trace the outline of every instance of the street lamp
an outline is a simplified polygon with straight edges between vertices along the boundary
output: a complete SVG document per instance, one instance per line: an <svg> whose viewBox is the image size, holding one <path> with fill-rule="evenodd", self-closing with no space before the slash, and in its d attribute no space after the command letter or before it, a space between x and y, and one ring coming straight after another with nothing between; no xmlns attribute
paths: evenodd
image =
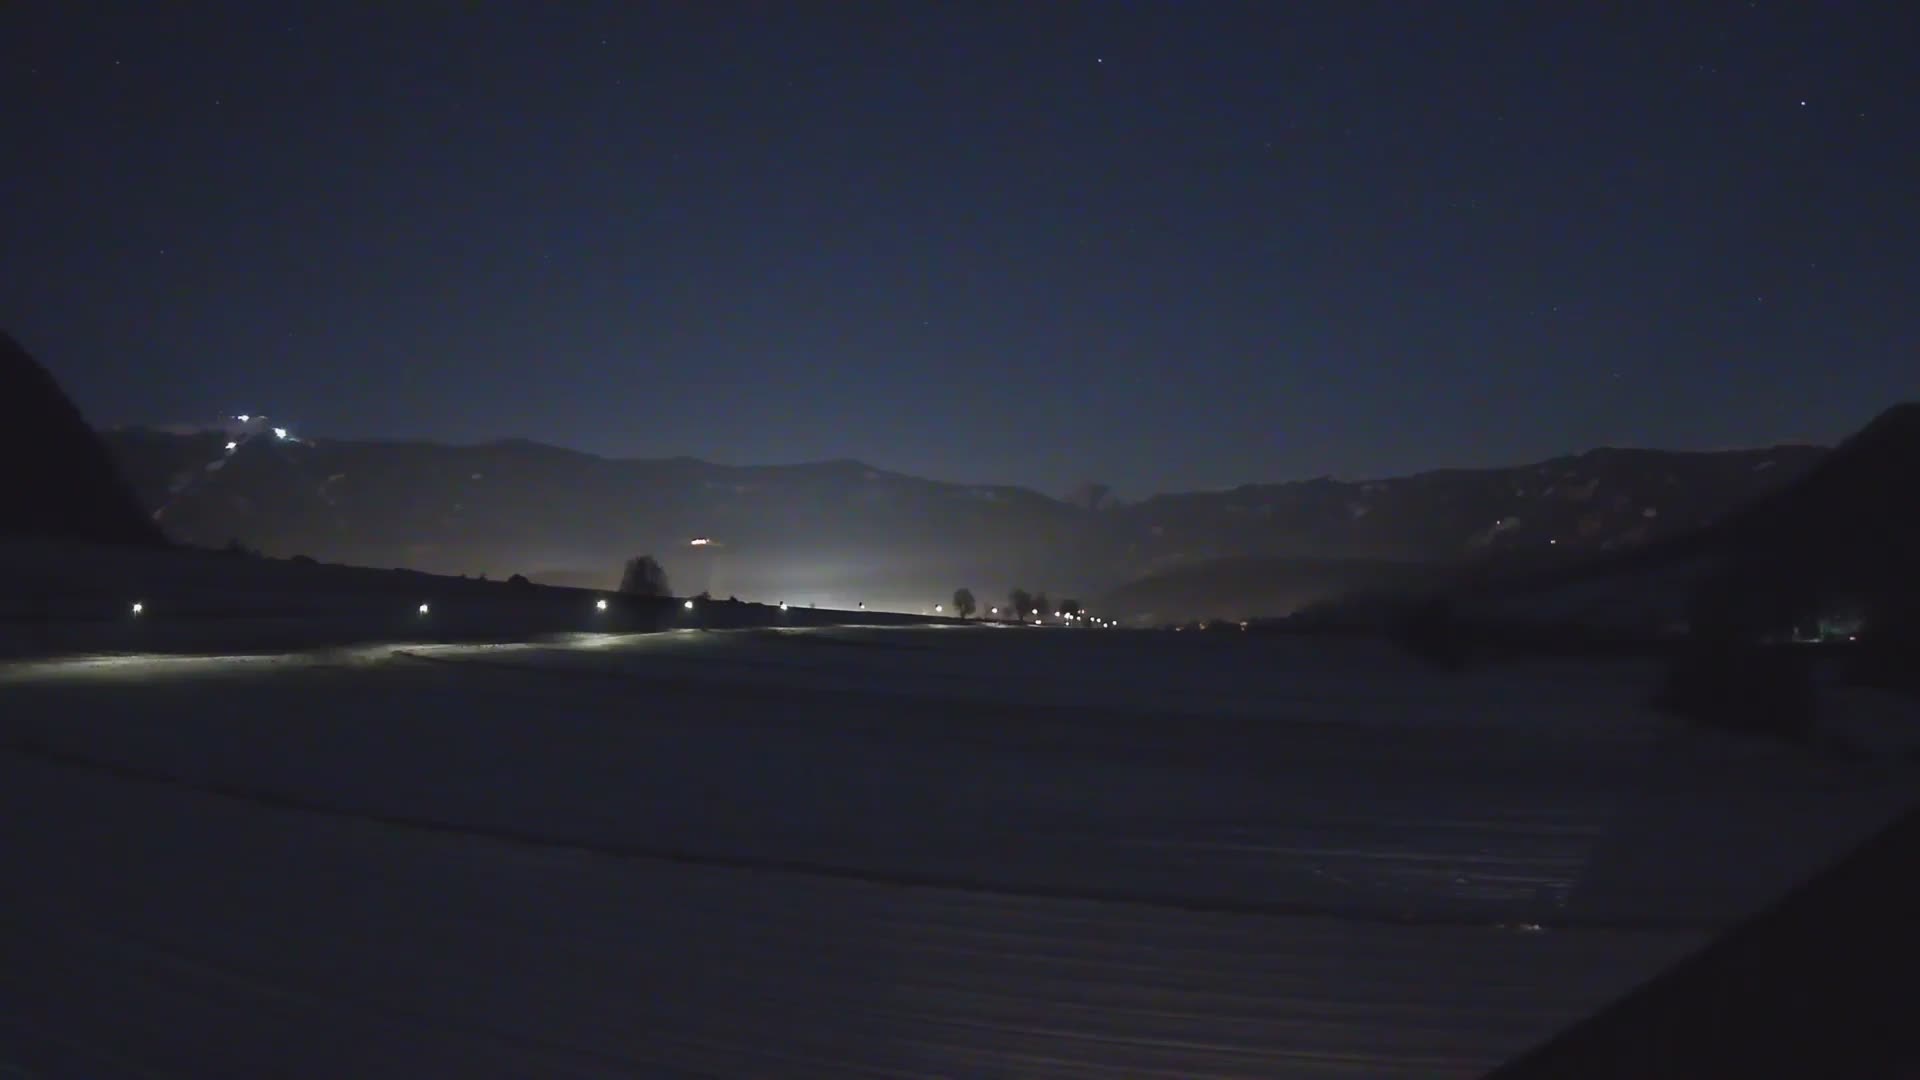
<svg viewBox="0 0 1920 1080"><path fill-rule="evenodd" d="M135 616L141 615L144 611L144 603L136 601L131 604L130 609L130 613Z"/></svg>
<svg viewBox="0 0 1920 1080"><path fill-rule="evenodd" d="M419 604L417 610L419 615L424 616L428 615L430 612L430 605L424 602Z"/></svg>
<svg viewBox="0 0 1920 1080"><path fill-rule="evenodd" d="M606 611L609 605L607 599L601 598L596 600L595 606L597 611Z"/></svg>

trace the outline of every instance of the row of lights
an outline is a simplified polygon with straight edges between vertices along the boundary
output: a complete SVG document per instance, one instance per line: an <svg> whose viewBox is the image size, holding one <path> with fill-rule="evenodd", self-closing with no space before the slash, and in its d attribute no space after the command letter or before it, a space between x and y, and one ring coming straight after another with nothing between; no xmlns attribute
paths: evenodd
<svg viewBox="0 0 1920 1080"><path fill-rule="evenodd" d="M143 601L133 601L128 608L132 616L141 616L147 611ZM609 608L609 601L605 597L594 600L595 611L606 612ZM431 603L423 602L418 605L416 610L418 615L424 617L431 614ZM694 599L686 599L682 605L685 610L692 611L697 607ZM785 612L790 610L789 602L781 601L777 606L780 611ZM861 602L858 606L860 610L866 610L865 602Z"/></svg>
<svg viewBox="0 0 1920 1080"><path fill-rule="evenodd" d="M144 602L136 601L130 604L130 614L137 616L144 614L145 610ZM431 605L427 602L421 602L416 609L419 615L424 616L431 614ZM595 601L596 610L604 612L610 607L607 599L601 598ZM695 606L694 600L689 599L684 602L684 609L693 610ZM781 602L778 607L783 611L789 610L786 602Z"/></svg>

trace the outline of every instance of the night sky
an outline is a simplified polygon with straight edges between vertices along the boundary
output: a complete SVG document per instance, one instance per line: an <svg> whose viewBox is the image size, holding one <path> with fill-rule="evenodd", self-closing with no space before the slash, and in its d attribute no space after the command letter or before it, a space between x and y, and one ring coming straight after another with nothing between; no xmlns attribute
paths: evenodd
<svg viewBox="0 0 1920 1080"><path fill-rule="evenodd" d="M1920 19L1903 3L1149 3L464 4L45 3L0 5L0 321L46 362L97 424L182 422L245 411L285 417L300 434L482 441L517 435L607 454L765 463L849 457L932 477L1064 488L1098 478L1126 493L1529 460L1605 443L1697 447L1839 437L1897 399L1920 396Z"/></svg>

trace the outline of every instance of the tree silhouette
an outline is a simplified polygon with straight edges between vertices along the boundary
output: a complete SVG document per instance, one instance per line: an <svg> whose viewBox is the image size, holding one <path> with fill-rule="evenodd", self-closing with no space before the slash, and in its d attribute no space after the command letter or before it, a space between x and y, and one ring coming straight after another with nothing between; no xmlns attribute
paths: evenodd
<svg viewBox="0 0 1920 1080"><path fill-rule="evenodd" d="M1084 607L1077 599L1067 599L1062 601L1060 610L1069 615L1080 613Z"/></svg>
<svg viewBox="0 0 1920 1080"><path fill-rule="evenodd" d="M1009 594L1009 603L1012 609L1013 616L1017 619L1024 620L1035 607L1034 598L1032 594L1023 589L1015 588Z"/></svg>
<svg viewBox="0 0 1920 1080"><path fill-rule="evenodd" d="M664 597L672 595L665 571L651 555L641 555L627 560L618 592L624 595L647 597Z"/></svg>
<svg viewBox="0 0 1920 1080"><path fill-rule="evenodd" d="M1051 608L1046 594L1042 592L1034 596L1031 610L1038 610L1040 619L1050 616L1055 609Z"/></svg>
<svg viewBox="0 0 1920 1080"><path fill-rule="evenodd" d="M963 587L956 590L953 595L952 601L954 609L962 619L970 619L977 609L976 599L970 589Z"/></svg>

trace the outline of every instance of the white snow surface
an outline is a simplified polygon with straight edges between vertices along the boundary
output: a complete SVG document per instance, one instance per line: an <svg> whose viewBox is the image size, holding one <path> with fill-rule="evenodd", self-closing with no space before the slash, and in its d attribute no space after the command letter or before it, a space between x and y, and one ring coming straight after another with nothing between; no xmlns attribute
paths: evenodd
<svg viewBox="0 0 1920 1080"><path fill-rule="evenodd" d="M1692 735L1642 710L1653 669L1632 663L1544 664L1443 675L1364 643L1064 631L857 629L574 637L508 646L397 645L278 656L99 656L0 664L0 841L14 869L0 902L0 1075L59 1076L1449 1077L1477 1075L1631 988L1838 856L1908 805L1917 775L1902 755L1822 753ZM1910 709L1853 695L1844 709L1854 724L1884 731L1915 723Z"/></svg>

